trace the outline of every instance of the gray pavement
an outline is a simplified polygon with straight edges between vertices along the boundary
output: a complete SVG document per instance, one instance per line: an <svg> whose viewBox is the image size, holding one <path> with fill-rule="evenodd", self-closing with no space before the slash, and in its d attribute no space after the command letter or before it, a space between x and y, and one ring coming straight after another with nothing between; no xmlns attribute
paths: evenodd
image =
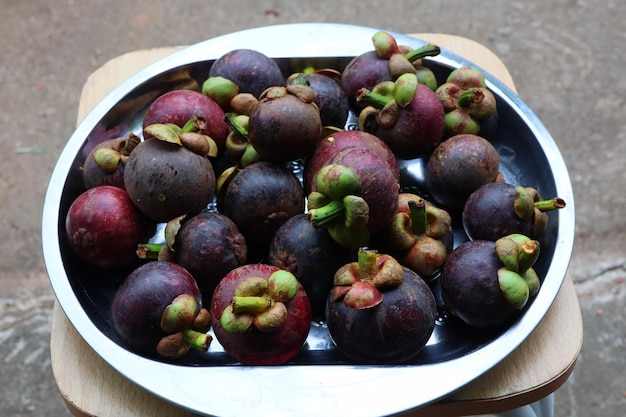
<svg viewBox="0 0 626 417"><path fill-rule="evenodd" d="M621 213L626 202L625 183L626 128L624 124L626 87L623 71L626 64L626 10L620 0L592 1L462 1L382 2L370 0L298 2L281 0L248 2L240 0L134 1L0 0L2 23L0 27L0 147L0 187L2 212L0 254L0 416L67 416L50 369L49 340L50 314L54 297L49 286L41 252L41 210L49 175L65 142L74 129L80 91L89 74L112 57L137 49L191 44L215 36L252 27L294 22L333 22L365 25L401 32L437 32L461 35L482 43L498 54L511 71L520 95L537 114L555 138L569 167L576 198L577 220L575 250L570 270L580 299L585 328L584 347L573 375L555 395L556 417L596 416L619 417L626 415L626 327L624 303L626 299L626 217Z"/></svg>

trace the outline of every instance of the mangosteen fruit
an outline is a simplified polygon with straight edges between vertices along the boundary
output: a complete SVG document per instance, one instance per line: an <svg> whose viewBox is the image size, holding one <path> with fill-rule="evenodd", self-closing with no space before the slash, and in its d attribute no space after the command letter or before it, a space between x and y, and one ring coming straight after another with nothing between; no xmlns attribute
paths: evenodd
<svg viewBox="0 0 626 417"><path fill-rule="evenodd" d="M141 139L137 136L131 133L128 137L121 137L104 141L93 149L86 158L81 169L84 184L86 189L101 185L112 185L124 189L124 167L132 150L139 143Z"/></svg>
<svg viewBox="0 0 626 417"><path fill-rule="evenodd" d="M381 233L385 248L405 266L412 270L425 279L433 278L444 263L447 256L453 249L453 238L452 219L449 213L415 194L409 193L400 193L398 207L390 224Z"/></svg>
<svg viewBox="0 0 626 417"><path fill-rule="evenodd" d="M340 151L323 167L317 172L313 190L308 196L308 217L314 227L325 227L336 242L348 248L355 249L366 244L372 233L380 231L390 223L398 203L399 182L388 162L372 151L363 147L350 147Z"/></svg>
<svg viewBox="0 0 626 417"><path fill-rule="evenodd" d="M309 86L300 84L292 84L286 87L271 87L263 92L250 114L248 122L248 139L259 155L261 159L276 162L287 162L302 158L311 153L322 137L322 124L318 107L314 104L315 93Z"/></svg>
<svg viewBox="0 0 626 417"><path fill-rule="evenodd" d="M318 144L315 149L305 160L303 174L303 186L307 195L312 191L312 187L315 180L315 176L319 170L331 160L340 151L345 148L354 147L364 147L376 153L387 161L395 176L399 179L400 177L399 168L395 156L386 143L379 138L369 133L358 130L339 130L324 137Z"/></svg>
<svg viewBox="0 0 626 417"><path fill-rule="evenodd" d="M334 278L334 286L328 298L326 314L329 333L337 348L352 362L368 364L391 364L404 363L415 357L426 345L434 330L437 310L434 296L429 287L419 275L405 267L392 257L375 251L362 249L359 253L357 262L348 263L337 271Z"/></svg>
<svg viewBox="0 0 626 417"><path fill-rule="evenodd" d="M219 57L212 65L209 71L209 77L214 77L219 76L229 80L236 84L240 93L249 93L258 98L264 90L270 87L285 85L285 78L279 66L275 61L259 51L243 48L238 48L230 51Z"/></svg>
<svg viewBox="0 0 626 417"><path fill-rule="evenodd" d="M449 254L441 272L440 279L442 298L446 310L470 326L478 328L490 328L504 325L518 315L528 302L539 291L540 279L532 267L539 256L539 243L521 234L513 234L500 238L496 242L484 240L474 240L463 243Z"/></svg>
<svg viewBox="0 0 626 417"><path fill-rule="evenodd" d="M287 86L300 83L307 85L315 92L314 102L319 109L322 125L326 127L330 126L343 129L347 121L349 113L349 104L347 96L345 92L341 87L341 75L339 71L332 69L311 69L310 71L292 74L286 81Z"/></svg>
<svg viewBox="0 0 626 417"><path fill-rule="evenodd" d="M211 144L206 136L198 133L183 134L172 125L156 124L145 127L155 136L138 144L131 153L125 166L124 183L128 194L141 211L157 222L165 222L184 214L195 214L206 208L215 195L215 175L212 164L207 155ZM194 145L188 146L185 139L189 139Z"/></svg>
<svg viewBox="0 0 626 417"><path fill-rule="evenodd" d="M432 71L423 65L422 58L429 56L437 56L440 52L438 45L430 44L414 49L404 45L399 45L394 37L386 32L380 31L371 36L374 50L366 52L353 58L342 71L341 84L348 98L351 109L357 114L364 108L357 101L358 91L363 88L370 89L383 82L393 81L403 73L412 73L417 75L420 83L434 91L437 86L436 79Z"/></svg>
<svg viewBox="0 0 626 417"><path fill-rule="evenodd" d="M462 214L462 222L467 235L472 239L495 241L501 237L514 233L519 233L534 238L541 238L545 233L549 221L547 212L565 207L567 203L562 199L557 197L547 200L541 200L539 193L535 188L501 182L484 184L471 194L465 203Z"/></svg>
<svg viewBox="0 0 626 417"><path fill-rule="evenodd" d="M156 251L156 258L173 261L185 268L195 279L200 289L204 299L210 299L213 291L218 282L231 270L244 264L247 259L247 247L245 239L231 219L220 213L208 211L203 211L195 215L189 216L184 215L168 221L164 228L165 243L144 245L139 248L140 257L151 257Z"/></svg>
<svg viewBox="0 0 626 417"><path fill-rule="evenodd" d="M207 351L212 338L208 333L211 322L208 310L202 308L202 297L195 281L191 274L179 265L165 261L153 261L142 265L129 274L115 293L111 306L111 317L113 328L124 346L135 352L146 355L174 359L181 357L191 348Z"/></svg>
<svg viewBox="0 0 626 417"><path fill-rule="evenodd" d="M445 128L444 137L447 138L459 134L477 134L486 138L491 138L495 134L498 119L496 98L486 86L484 76L481 71L474 67L464 66L452 71L444 83L437 87L435 91L443 105L446 113L445 118Z"/></svg>
<svg viewBox="0 0 626 417"><path fill-rule="evenodd" d="M301 185L297 177L292 172L282 165L266 161L260 161L237 171L227 183L223 196L221 211L233 221L246 240L248 250L258 254L265 253L277 229L288 219L298 214L304 213L305 205L305 196Z"/></svg>
<svg viewBox="0 0 626 417"><path fill-rule="evenodd" d="M461 210L470 194L484 184L503 180L500 171L499 156L494 146L483 137L471 134L462 134L451 137L438 145L429 157L426 165L425 174L426 185L429 193L436 202L447 209Z"/></svg>
<svg viewBox="0 0 626 417"><path fill-rule="evenodd" d="M144 131L144 139L152 138L152 133L145 131L145 127L155 124L173 124L183 129L187 124L196 122L195 131L211 138L219 148L223 147L229 130L224 120L224 110L214 101L196 90L173 90L165 93L152 102L147 110L142 123Z"/></svg>
<svg viewBox="0 0 626 417"><path fill-rule="evenodd" d="M299 353L303 346L309 333L311 321L311 308L305 291L294 275L275 266L264 264L246 264L231 271L220 281L213 295L210 309L213 329L216 337L226 352L243 365L279 365L287 362Z"/></svg>
<svg viewBox="0 0 626 417"><path fill-rule="evenodd" d="M313 318L319 321L324 319L326 299L333 285L333 277L338 268L352 260L354 252L343 247L333 240L325 228L316 228L311 225L306 214L302 213L294 216L289 219L277 230L269 247L269 263L292 273L302 285L307 293L312 310Z"/></svg>
<svg viewBox="0 0 626 417"><path fill-rule="evenodd" d="M155 224L142 213L133 203L126 192L121 188L109 185L99 185L86 190L75 199L70 206L65 218L65 231L70 249L88 264L102 268L115 268L128 265L137 259L135 253L138 244L146 242L154 234Z"/></svg>
<svg viewBox="0 0 626 417"><path fill-rule="evenodd" d="M357 93L357 100L364 108L359 114L359 129L372 133L383 140L399 159L411 159L423 156L431 152L443 139L445 116L443 107L436 94L430 89L424 85L419 83L416 75L412 73L406 73L397 78L396 82L387 82L379 84L371 90L363 88Z"/></svg>

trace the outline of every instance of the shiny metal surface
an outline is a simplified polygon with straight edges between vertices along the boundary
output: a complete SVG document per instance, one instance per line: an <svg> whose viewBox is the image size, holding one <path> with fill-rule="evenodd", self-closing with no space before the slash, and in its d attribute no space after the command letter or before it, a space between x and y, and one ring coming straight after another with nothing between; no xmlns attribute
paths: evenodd
<svg viewBox="0 0 626 417"><path fill-rule="evenodd" d="M65 213L73 199L83 188L76 170L91 147L103 140L140 129L140 121L146 106L162 92L200 82L206 77L212 61L234 48L256 49L288 66L298 58L308 58L343 65L352 57L372 49L371 35L379 29L337 24L296 24L258 28L219 37L188 47L146 68L121 84L98 104L74 132L62 153L52 175L44 206L42 228L45 262L56 297L71 322L85 340L102 358L126 377L148 390L180 406L201 414L221 416L246 416L258 410L278 416L309 415L379 416L397 413L428 404L464 386L506 358L536 327L550 307L565 277L572 251L574 236L574 213L573 194L567 169L555 142L533 112L508 87L486 73L487 85L498 97L499 131L495 144L507 180L535 187L545 196L557 195L567 202L567 208L550 214L551 227L542 242L542 255L536 271L544 278L540 292L520 318L506 328L485 332L476 331L442 318L427 346L411 364L400 366L363 366L346 363L334 348L323 326L314 323L305 350L288 365L271 367L250 367L237 365L221 349L216 339L208 353L192 355L183 362L170 364L139 356L119 346L111 329L108 308L114 286L105 283L99 271L85 267L70 254L62 240ZM461 65L481 66L444 50L428 64L441 76ZM422 160L401 162L404 185L423 189ZM399 43L417 47L425 42L394 32ZM457 244L466 239L462 232L456 234ZM364 398L375 398L375 401L360 401Z"/></svg>

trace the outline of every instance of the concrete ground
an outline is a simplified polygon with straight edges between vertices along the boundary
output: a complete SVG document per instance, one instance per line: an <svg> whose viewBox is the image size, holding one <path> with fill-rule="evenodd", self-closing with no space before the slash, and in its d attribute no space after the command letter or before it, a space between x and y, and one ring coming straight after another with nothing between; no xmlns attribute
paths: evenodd
<svg viewBox="0 0 626 417"><path fill-rule="evenodd" d="M0 98L0 159L3 168L0 172L0 205L2 211L0 255L0 415L17 417L36 416L68 416L51 374L49 347L50 314L54 297L49 286L42 257L40 233L42 204L49 176L61 150L74 129L80 91L89 74L112 57L137 49L190 44L215 36L252 27L297 22L332 22L365 25L401 32L437 32L461 35L483 43L499 55L510 70L521 96L537 114L555 138L568 165L576 197L577 238L570 270L578 290L585 328L584 347L573 375L555 395L556 417L596 416L619 417L626 415L626 327L624 303L626 299L626 248L625 183L626 128L624 124L626 83L623 73L626 62L625 8L620 0L597 2L579 0L531 1L397 1L393 2L320 0L316 2L219 0L147 1L0 0Z"/></svg>

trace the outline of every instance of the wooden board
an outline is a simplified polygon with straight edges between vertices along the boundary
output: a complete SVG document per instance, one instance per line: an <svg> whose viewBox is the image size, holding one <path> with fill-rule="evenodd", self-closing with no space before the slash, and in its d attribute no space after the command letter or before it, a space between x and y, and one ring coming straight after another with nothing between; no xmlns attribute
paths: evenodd
<svg viewBox="0 0 626 417"><path fill-rule="evenodd" d="M407 417L436 416L441 417L496 413L534 402L552 393L562 385L573 370L582 345L582 319L573 282L567 277L560 292L548 314L527 340L504 361L469 385L437 403L406 413ZM61 394L69 409L75 416L179 417L195 415L148 392L124 377L106 363L89 347L72 326L57 303L54 308L51 336L51 357L53 373ZM124 80L147 65L174 52L177 48L166 47L132 52L113 59L97 70L88 78L81 96L78 112L78 122L109 92ZM510 74L500 59L483 45L462 37L440 34L413 34L418 38L433 42L478 64L513 89L515 88Z"/></svg>

